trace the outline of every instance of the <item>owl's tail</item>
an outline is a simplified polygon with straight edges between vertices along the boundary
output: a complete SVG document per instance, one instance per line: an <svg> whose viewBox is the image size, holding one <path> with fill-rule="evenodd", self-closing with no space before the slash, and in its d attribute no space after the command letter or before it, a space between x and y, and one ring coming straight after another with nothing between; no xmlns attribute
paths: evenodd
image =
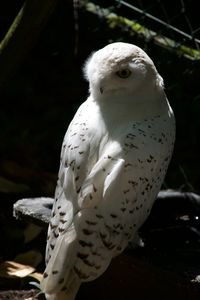
<svg viewBox="0 0 200 300"><path fill-rule="evenodd" d="M75 281L71 284L70 289L59 291L57 293L53 294L45 294L47 300L75 300L75 298L80 286L80 281Z"/></svg>
<svg viewBox="0 0 200 300"><path fill-rule="evenodd" d="M47 300L74 300L77 292L80 286L80 280L77 275L73 272L73 268L76 252L75 250L77 246L77 236L73 224L69 230L69 231L58 237L54 250L47 265L43 275L43 278L40 284L41 290L45 293Z"/></svg>

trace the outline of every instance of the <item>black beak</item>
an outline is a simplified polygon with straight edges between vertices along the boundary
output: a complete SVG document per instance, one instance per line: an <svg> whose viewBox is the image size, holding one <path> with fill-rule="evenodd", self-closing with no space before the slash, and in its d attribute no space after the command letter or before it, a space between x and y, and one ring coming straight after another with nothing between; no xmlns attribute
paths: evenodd
<svg viewBox="0 0 200 300"><path fill-rule="evenodd" d="M100 87L100 93L103 94L103 89L104 88Z"/></svg>

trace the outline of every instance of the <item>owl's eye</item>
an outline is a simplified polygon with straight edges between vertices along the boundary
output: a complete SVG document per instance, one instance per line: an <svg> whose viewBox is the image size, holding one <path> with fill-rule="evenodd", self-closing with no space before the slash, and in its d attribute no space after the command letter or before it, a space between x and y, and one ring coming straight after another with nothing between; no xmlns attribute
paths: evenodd
<svg viewBox="0 0 200 300"><path fill-rule="evenodd" d="M116 75L119 77L125 79L129 77L130 77L131 73L132 72L128 69L122 69L118 71L117 70Z"/></svg>

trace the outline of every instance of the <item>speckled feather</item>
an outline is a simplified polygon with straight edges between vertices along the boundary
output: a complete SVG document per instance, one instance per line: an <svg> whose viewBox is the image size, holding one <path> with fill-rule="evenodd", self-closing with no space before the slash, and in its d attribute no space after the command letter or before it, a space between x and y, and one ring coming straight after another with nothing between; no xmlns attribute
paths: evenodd
<svg viewBox="0 0 200 300"><path fill-rule="evenodd" d="M85 72L90 84L90 96L79 108L66 133L62 148L59 174L51 220L49 225L46 255L46 268L41 285L49 300L74 299L81 282L93 280L102 274L109 265L112 258L122 252L133 239L140 227L148 216L154 201L164 179L171 156L175 137L175 123L173 114L163 90L163 82L154 65L146 53L136 46L124 43L113 43L93 54L86 63ZM131 72L127 78L120 78L119 72L128 68Z"/></svg>

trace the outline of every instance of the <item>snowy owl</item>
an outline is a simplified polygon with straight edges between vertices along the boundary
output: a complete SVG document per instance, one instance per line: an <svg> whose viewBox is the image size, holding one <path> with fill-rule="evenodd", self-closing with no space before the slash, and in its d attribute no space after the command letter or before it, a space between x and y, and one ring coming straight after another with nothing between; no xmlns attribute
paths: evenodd
<svg viewBox="0 0 200 300"><path fill-rule="evenodd" d="M152 61L143 50L132 44L119 42L110 44L91 55L84 66L84 73L89 82L89 97L80 107L76 113L65 135L62 147L60 168L51 219L49 224L46 254L46 268L44 272L41 287L48 300L73 300L82 282L94 280L102 274L108 267L113 257L121 253L136 236L137 232L149 214L155 199L161 187L172 153L175 136L175 122L173 112L164 93L163 81Z"/></svg>

